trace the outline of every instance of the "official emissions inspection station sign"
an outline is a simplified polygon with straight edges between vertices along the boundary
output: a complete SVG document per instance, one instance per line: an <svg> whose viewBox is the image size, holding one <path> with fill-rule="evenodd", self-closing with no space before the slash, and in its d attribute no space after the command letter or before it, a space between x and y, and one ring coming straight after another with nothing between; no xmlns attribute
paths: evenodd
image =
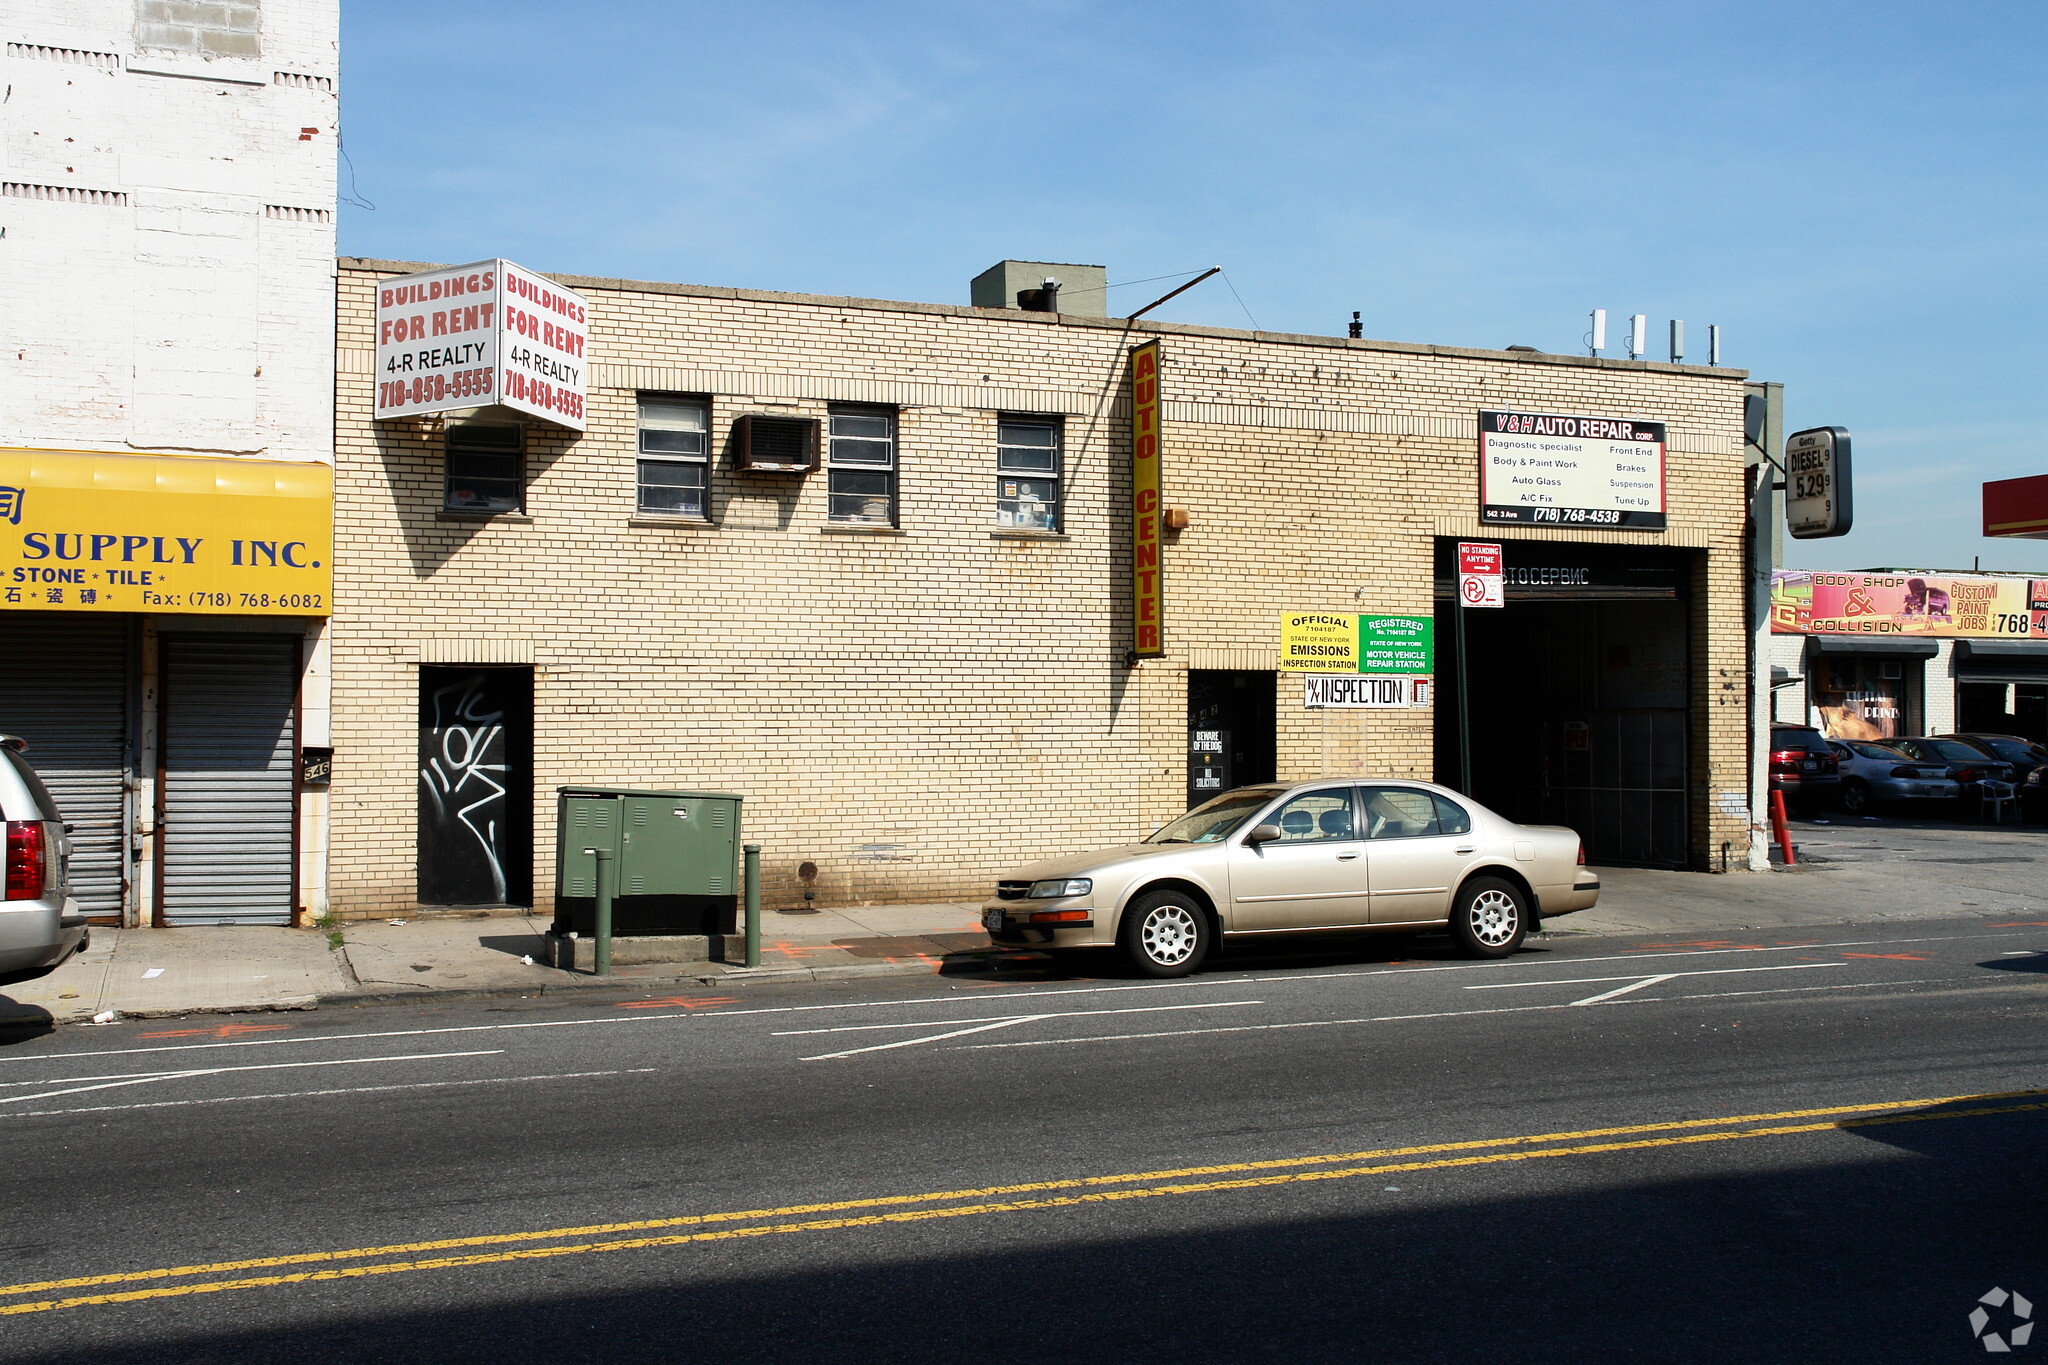
<svg viewBox="0 0 2048 1365"><path fill-rule="evenodd" d="M1434 619L1427 617L1342 613L1289 613L1281 616L1280 668L1285 671L1339 675L1423 676L1433 674Z"/></svg>

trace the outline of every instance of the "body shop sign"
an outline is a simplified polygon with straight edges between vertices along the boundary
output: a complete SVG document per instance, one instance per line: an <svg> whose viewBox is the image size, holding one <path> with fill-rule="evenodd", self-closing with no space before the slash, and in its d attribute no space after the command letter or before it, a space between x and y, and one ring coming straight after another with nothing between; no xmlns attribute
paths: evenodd
<svg viewBox="0 0 2048 1365"><path fill-rule="evenodd" d="M378 420L497 405L578 431L585 427L587 304L581 297L510 262L496 259L381 281L377 288L376 335L377 396L374 415Z"/></svg>
<svg viewBox="0 0 2048 1365"><path fill-rule="evenodd" d="M1662 530L1666 526L1665 489L1666 428L1662 422L1583 416L1486 411L1479 412L1481 515L1484 522L1624 529Z"/></svg>

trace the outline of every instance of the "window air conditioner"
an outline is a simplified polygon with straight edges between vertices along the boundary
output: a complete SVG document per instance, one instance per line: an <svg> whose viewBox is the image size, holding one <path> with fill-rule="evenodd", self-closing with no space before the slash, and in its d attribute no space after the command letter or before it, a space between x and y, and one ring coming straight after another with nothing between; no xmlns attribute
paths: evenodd
<svg viewBox="0 0 2048 1365"><path fill-rule="evenodd" d="M806 473L816 470L819 464L819 423L816 419L752 414L745 414L735 419L733 448L735 469L763 472Z"/></svg>

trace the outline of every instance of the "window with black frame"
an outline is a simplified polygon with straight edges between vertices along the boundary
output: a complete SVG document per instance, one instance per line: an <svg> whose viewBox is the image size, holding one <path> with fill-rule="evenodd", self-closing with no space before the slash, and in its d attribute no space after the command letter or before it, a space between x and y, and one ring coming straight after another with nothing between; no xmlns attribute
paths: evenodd
<svg viewBox="0 0 2048 1365"><path fill-rule="evenodd" d="M695 520L709 520L708 479L709 406L703 400L643 394L638 401L637 442L636 511L641 516Z"/></svg>
<svg viewBox="0 0 2048 1365"><path fill-rule="evenodd" d="M997 463L997 523L1001 527L1059 532L1062 524L1061 487L1061 422L1057 417L1001 416L998 422Z"/></svg>
<svg viewBox="0 0 2048 1365"><path fill-rule="evenodd" d="M523 511L523 428L515 425L468 423L448 425L444 434L444 509L453 512L490 514Z"/></svg>
<svg viewBox="0 0 2048 1365"><path fill-rule="evenodd" d="M828 519L835 524L893 526L896 521L896 412L886 408L835 406L830 409L827 466Z"/></svg>

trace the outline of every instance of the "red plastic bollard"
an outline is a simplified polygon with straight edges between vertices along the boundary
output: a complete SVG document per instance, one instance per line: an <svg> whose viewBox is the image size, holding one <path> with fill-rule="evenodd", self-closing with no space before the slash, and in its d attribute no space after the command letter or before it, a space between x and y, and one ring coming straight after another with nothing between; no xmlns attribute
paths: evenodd
<svg viewBox="0 0 2048 1365"><path fill-rule="evenodd" d="M1771 818L1774 832L1783 857L1784 864L1788 866L1797 865L1791 837L1783 791L1772 791L1771 796Z"/></svg>

